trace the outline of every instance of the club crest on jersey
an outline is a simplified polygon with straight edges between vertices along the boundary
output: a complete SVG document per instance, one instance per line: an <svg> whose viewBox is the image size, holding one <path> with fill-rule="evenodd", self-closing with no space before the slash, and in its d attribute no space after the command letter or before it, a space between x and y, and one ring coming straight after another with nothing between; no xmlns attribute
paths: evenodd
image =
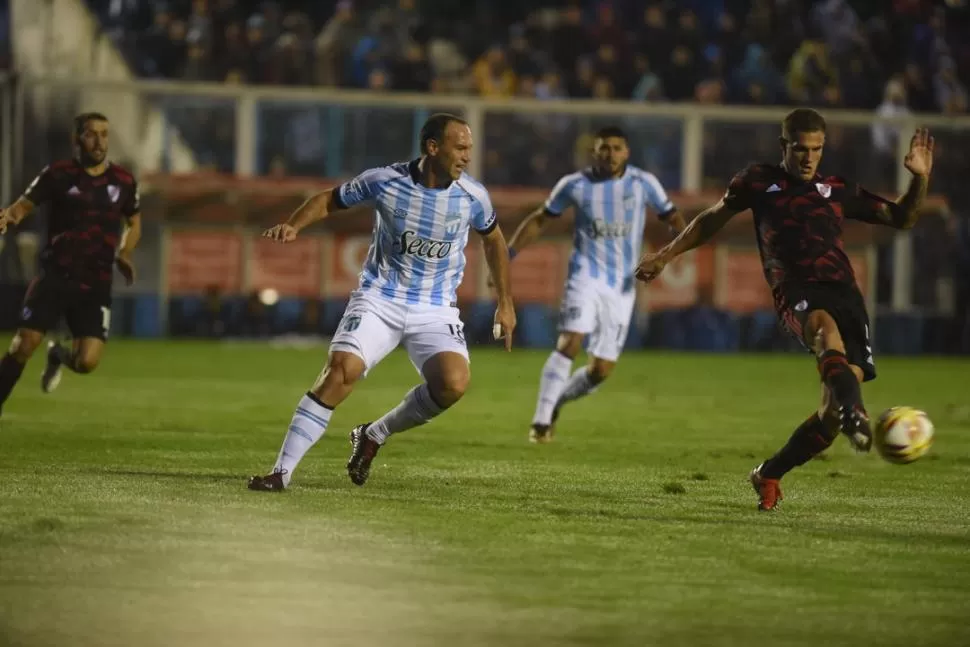
<svg viewBox="0 0 970 647"><path fill-rule="evenodd" d="M109 185L107 188L107 192L110 200L113 203L117 202L120 197L120 187L113 185Z"/></svg>
<svg viewBox="0 0 970 647"><path fill-rule="evenodd" d="M822 183L816 183L816 187L820 195L825 198L829 198L833 189L830 185Z"/></svg>
<svg viewBox="0 0 970 647"><path fill-rule="evenodd" d="M453 213L445 215L445 229L447 234L454 235L460 230L462 217L461 213Z"/></svg>

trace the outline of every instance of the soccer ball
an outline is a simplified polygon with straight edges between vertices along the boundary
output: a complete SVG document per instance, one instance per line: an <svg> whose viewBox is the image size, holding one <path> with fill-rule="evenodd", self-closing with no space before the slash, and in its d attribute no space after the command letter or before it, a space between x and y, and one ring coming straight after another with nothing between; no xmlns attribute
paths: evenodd
<svg viewBox="0 0 970 647"><path fill-rule="evenodd" d="M897 406L887 410L879 417L874 430L874 443L877 450L884 459L892 463L901 464L911 463L926 454L932 444L935 427L925 412L908 406Z"/></svg>

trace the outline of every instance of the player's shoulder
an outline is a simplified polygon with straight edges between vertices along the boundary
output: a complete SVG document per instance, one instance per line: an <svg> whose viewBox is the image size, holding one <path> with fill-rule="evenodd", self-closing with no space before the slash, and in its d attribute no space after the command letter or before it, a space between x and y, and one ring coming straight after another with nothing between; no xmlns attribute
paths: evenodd
<svg viewBox="0 0 970 647"><path fill-rule="evenodd" d="M490 203L490 197L487 188L479 181L466 173L462 173L460 177L455 183L458 187L474 200L481 203Z"/></svg>
<svg viewBox="0 0 970 647"><path fill-rule="evenodd" d="M592 169L584 168L562 176L555 185L557 190L565 190L582 183L591 181Z"/></svg>
<svg viewBox="0 0 970 647"><path fill-rule="evenodd" d="M409 176L409 162L397 162L391 164L373 167L367 169L361 172L358 177L370 183L385 183L390 181Z"/></svg>
<svg viewBox="0 0 970 647"><path fill-rule="evenodd" d="M743 185L753 189L768 187L773 184L783 182L786 178L785 173L778 164L755 162L748 165L736 173L731 183L734 186L738 186Z"/></svg>
<svg viewBox="0 0 970 647"><path fill-rule="evenodd" d="M80 169L76 161L69 158L56 160L47 165L41 172L59 176L76 174Z"/></svg>
<svg viewBox="0 0 970 647"><path fill-rule="evenodd" d="M113 178L124 184L135 184L135 176L133 172L119 164L111 163L108 169L109 172Z"/></svg>
<svg viewBox="0 0 970 647"><path fill-rule="evenodd" d="M656 186L660 186L660 182L656 175L649 171L633 165L627 165L627 172L630 177L652 187Z"/></svg>

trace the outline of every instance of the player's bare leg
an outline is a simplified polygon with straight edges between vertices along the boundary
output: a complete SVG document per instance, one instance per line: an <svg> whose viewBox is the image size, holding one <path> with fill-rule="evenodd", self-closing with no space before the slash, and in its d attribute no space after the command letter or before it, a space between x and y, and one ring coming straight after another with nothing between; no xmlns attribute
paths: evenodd
<svg viewBox="0 0 970 647"><path fill-rule="evenodd" d="M376 421L359 425L351 432L352 453L347 465L348 475L354 484L363 485L368 478L371 464L378 451L391 435L425 424L459 401L466 391L470 380L469 364L463 355L453 352L440 352L426 361L421 370L425 382L413 388L398 405Z"/></svg>
<svg viewBox="0 0 970 647"><path fill-rule="evenodd" d="M0 360L0 413L2 413L2 408L20 377L27 362L42 342L45 332L24 328L20 328L16 333L12 340L7 353Z"/></svg>
<svg viewBox="0 0 970 647"><path fill-rule="evenodd" d="M61 381L62 369L66 368L78 374L87 374L93 372L99 364L104 350L105 344L103 340L93 337L84 337L74 340L70 349L66 348L63 344L53 340L48 343L47 362L41 378L41 387L46 394L55 390Z"/></svg>
<svg viewBox="0 0 970 647"><path fill-rule="evenodd" d="M796 429L785 446L769 459L754 469L749 476L752 485L759 496L759 510L773 510L782 499L780 479L791 470L804 464L828 448L840 433L846 433L855 448L867 450L871 440L867 417L862 406L860 385L864 374L860 367L845 363L849 375L859 395L844 395L846 385L838 384L843 391L843 401L836 396L835 386L844 374L832 378L833 367L824 365L826 360L842 371L840 357L844 361L844 344L834 320L824 311L816 311L809 316L806 335L813 343L813 348L819 358L819 370L822 376L820 407ZM856 397L856 408L848 409L841 402L850 401L850 397ZM856 430L856 435L850 435L845 429ZM830 376L826 381L826 370Z"/></svg>
<svg viewBox="0 0 970 647"><path fill-rule="evenodd" d="M809 314L805 331L806 337L816 354L819 372L823 383L827 386L835 402L829 405L837 408L840 418L839 431L847 436L855 449L866 453L871 448L872 437L868 416L864 408L860 384L863 376L861 369L848 363L845 346L835 320L826 311L816 310Z"/></svg>
<svg viewBox="0 0 970 647"><path fill-rule="evenodd" d="M334 409L350 395L355 385L364 374L366 366L362 358L350 352L336 351L330 353L326 366L312 387L300 400L293 415L273 470L267 475L250 477L248 488L259 491L282 491L289 485L293 472L307 452L325 433Z"/></svg>
<svg viewBox="0 0 970 647"><path fill-rule="evenodd" d="M536 408L529 433L529 441L535 443L550 443L554 433L554 426L559 414L557 405L569 381L573 360L581 352L584 334L575 332L561 332L558 338L556 348L550 355L542 369Z"/></svg>

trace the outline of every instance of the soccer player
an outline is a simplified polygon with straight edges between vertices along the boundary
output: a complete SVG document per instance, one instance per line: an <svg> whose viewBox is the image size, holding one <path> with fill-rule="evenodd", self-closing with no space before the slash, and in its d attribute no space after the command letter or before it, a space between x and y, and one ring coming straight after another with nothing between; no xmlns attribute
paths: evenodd
<svg viewBox="0 0 970 647"><path fill-rule="evenodd" d="M783 326L815 355L823 388L820 407L795 430L787 444L750 473L750 480L759 497L759 510L773 510L781 500L780 478L829 447L841 431L858 451L867 452L871 446L870 422L863 404L860 383L874 379L876 374L869 338L869 319L842 241L842 227L846 218L903 229L915 225L927 190L933 159L933 138L922 128L913 137L904 164L912 176L907 192L894 202L882 198L841 177L822 177L817 171L825 142L826 123L821 115L812 109L795 109L784 118L780 140L782 164L754 164L737 174L732 180L723 199L703 212L671 243L654 254L644 255L636 275L645 282L654 279L673 258L706 242L736 214L751 208L766 279L773 293L776 312Z"/></svg>
<svg viewBox="0 0 970 647"><path fill-rule="evenodd" d="M495 338L504 337L506 349L510 350L516 319L509 288L508 251L486 188L465 173L473 143L469 124L452 114L434 114L424 123L420 135L421 157L412 161L368 170L348 182L314 196L294 212L286 223L269 228L263 236L284 243L294 240L302 229L339 211L365 202L374 204L374 237L360 275L359 288L353 292L331 344L327 364L314 385L298 403L273 470L265 476L252 476L248 488L263 491L285 490L301 458L324 434L335 408L350 395L357 381L401 343L424 381L409 391L401 403L374 422L360 424L351 431L352 454L347 465L348 476L357 486L366 483L374 456L390 436L426 423L453 405L463 396L469 382L468 352L456 303L456 290L461 281L466 260L464 253L470 227L481 235L488 265L499 289L493 331Z"/></svg>
<svg viewBox="0 0 970 647"><path fill-rule="evenodd" d="M57 161L44 168L15 203L0 212L0 235L11 225L17 225L39 205L50 204L47 243L41 254L41 271L28 288L23 306L19 327L7 352L0 361L0 407L5 403L28 361L42 341L47 331L63 317L73 338L72 348L68 348L55 341L48 342L47 364L40 380L43 391L49 393L59 385L63 366L79 374L91 373L100 362L110 325L113 267L117 268L129 285L135 280L135 271L131 256L141 236L139 196L136 180L129 171L108 161L109 121L102 113L91 112L75 116L73 133L76 156L72 159Z"/></svg>
<svg viewBox="0 0 970 647"><path fill-rule="evenodd" d="M597 131L594 142L592 167L561 177L546 201L523 221L509 242L511 257L539 238L549 218L558 218L569 206L576 207L574 249L570 262L560 313L560 332L555 350L546 361L541 373L537 403L528 439L535 443L550 443L562 405L592 393L610 375L624 346L635 301L634 273L641 249L648 208L652 209L678 233L685 227L684 222L655 176L628 163L630 154L626 134L616 126ZM571 367L587 335L589 363L570 374Z"/></svg>

